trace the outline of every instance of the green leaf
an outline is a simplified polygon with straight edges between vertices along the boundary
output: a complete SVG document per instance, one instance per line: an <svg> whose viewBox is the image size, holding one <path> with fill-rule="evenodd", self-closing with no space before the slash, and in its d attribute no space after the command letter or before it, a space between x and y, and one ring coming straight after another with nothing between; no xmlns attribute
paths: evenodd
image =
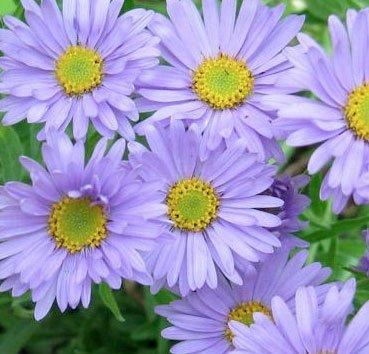
<svg viewBox="0 0 369 354"><path fill-rule="evenodd" d="M321 174L315 174L311 179L309 185L309 195L311 202L309 209L306 210L303 215L310 223L310 226L313 227L318 228L318 230L322 229L326 230L334 221L335 217L332 213L331 208L331 201L322 201L320 197L320 187L322 183L323 178Z"/></svg>
<svg viewBox="0 0 369 354"><path fill-rule="evenodd" d="M156 339L156 335L155 331L153 331L152 323L144 323L135 329L135 330L131 335L132 340L139 341L155 340Z"/></svg>
<svg viewBox="0 0 369 354"><path fill-rule="evenodd" d="M160 323L159 327L158 336L158 354L165 354L169 353L169 342L166 340L161 336L161 332L164 328L168 327L168 324L164 318L160 318L159 323Z"/></svg>
<svg viewBox="0 0 369 354"><path fill-rule="evenodd" d="M123 7L123 11L125 12L130 10L134 8L135 7L135 3L134 0L125 0Z"/></svg>
<svg viewBox="0 0 369 354"><path fill-rule="evenodd" d="M24 173L24 170L19 162L19 158L23 153L23 147L19 137L15 130L11 127L5 127L0 124L0 163L1 167L0 174L0 179L4 182L12 180L21 180Z"/></svg>
<svg viewBox="0 0 369 354"><path fill-rule="evenodd" d="M99 285L99 293L100 297L107 308L112 312L116 319L120 322L124 322L125 320L121 313L118 305L113 293L111 289L107 284L103 283Z"/></svg>
<svg viewBox="0 0 369 354"><path fill-rule="evenodd" d="M39 325L34 323L26 322L13 322L13 327L5 333L0 336L0 353L9 354L17 354L30 339L33 334Z"/></svg>
<svg viewBox="0 0 369 354"><path fill-rule="evenodd" d="M327 250L323 257L320 260L324 265L329 267L333 270L335 270L336 266L338 249L339 242L339 238L337 236L327 240L330 243L325 246L327 246Z"/></svg>
<svg viewBox="0 0 369 354"><path fill-rule="evenodd" d="M348 0L349 7L354 7L358 9L363 9L365 7L369 6L369 0Z"/></svg>
<svg viewBox="0 0 369 354"><path fill-rule="evenodd" d="M339 220L333 223L332 223L331 227L327 228L323 228L311 233L304 235L303 238L308 241L312 243L317 242L335 237L340 235L345 232L359 230L365 227L369 224L369 216L359 217L360 218L351 219Z"/></svg>
<svg viewBox="0 0 369 354"><path fill-rule="evenodd" d="M157 318L157 316L155 312L155 307L158 305L167 304L171 302L176 299L178 298L169 291L165 289L161 290L161 291L154 295L150 292L149 288L144 288L145 306L146 313L148 320L152 322L153 321Z"/></svg>
<svg viewBox="0 0 369 354"><path fill-rule="evenodd" d="M320 187L323 179L321 174L316 174L311 178L309 186L309 196L311 200L311 205L310 207L314 214L319 215L323 215L325 211L326 202L325 202L320 199Z"/></svg>
<svg viewBox="0 0 369 354"><path fill-rule="evenodd" d="M137 0L135 1L136 7L150 9L160 13L165 14L166 12L166 5L165 1L151 0Z"/></svg>
<svg viewBox="0 0 369 354"><path fill-rule="evenodd" d="M155 297L151 294L150 289L146 288L144 288L145 308L148 320L151 322L152 322L156 319L155 308L157 304Z"/></svg>
<svg viewBox="0 0 369 354"><path fill-rule="evenodd" d="M328 17L332 14L338 15L342 17L344 16L347 9L348 9L348 5L346 0L306 0L307 8L310 13L317 18L321 20L326 21Z"/></svg>
<svg viewBox="0 0 369 354"><path fill-rule="evenodd" d="M13 14L17 8L17 6L14 1L15 0L1 0L0 3L0 16L9 15L9 14Z"/></svg>

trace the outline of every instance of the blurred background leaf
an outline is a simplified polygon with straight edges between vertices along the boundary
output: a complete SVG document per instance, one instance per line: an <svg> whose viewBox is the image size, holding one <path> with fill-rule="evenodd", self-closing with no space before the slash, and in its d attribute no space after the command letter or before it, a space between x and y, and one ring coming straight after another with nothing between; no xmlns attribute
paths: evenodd
<svg viewBox="0 0 369 354"><path fill-rule="evenodd" d="M0 3L0 16L8 15L9 14L13 14L17 8L17 6L14 0L1 0Z"/></svg>
<svg viewBox="0 0 369 354"><path fill-rule="evenodd" d="M0 179L3 182L13 180L21 180L24 172L19 162L19 156L23 155L23 146L18 135L13 127L5 127L0 124L0 145L2 148L0 154Z"/></svg>
<svg viewBox="0 0 369 354"><path fill-rule="evenodd" d="M169 302L176 297L168 291L162 291L153 296L148 289L131 283L126 283L122 290L113 292L105 285L96 286L93 290L91 307L87 309L68 310L64 315L55 310L42 322L36 323L32 316L33 305L27 296L13 300L9 294L0 294L0 354L168 354L171 343L163 339L160 334L162 329L168 325L164 319L158 317L155 312L155 306ZM355 270L358 261L365 251L365 246L360 234L361 230L369 224L369 207L350 207L343 216L337 218L331 214L331 203L320 201L319 190L323 175L315 175L304 192L311 198L311 205L302 218L311 224L300 236L311 242L309 262L320 261L333 268L332 279L342 280L354 275L358 278L358 292L356 298L356 305L360 305L369 298L369 279ZM40 143L35 139L40 126L20 123L13 127L0 127L0 183L12 180L23 180L27 177L18 161L18 155L24 154L40 161ZM343 18L347 9L351 7L359 9L369 5L369 0L264 0L269 5L285 4L287 13L305 14L306 22L303 30L311 35L326 48L330 47L326 21L329 15L334 14ZM311 151L307 149L293 149L283 145L287 158L287 164L280 170L293 175L306 172L306 164ZM150 9L165 14L166 6L164 0L125 0L124 11L138 7ZM0 15L11 14L23 19L23 10L19 0L0 0ZM100 136L90 130L86 146L87 154L91 154L93 148ZM196 0L196 5L200 6L201 0Z"/></svg>
<svg viewBox="0 0 369 354"><path fill-rule="evenodd" d="M343 18L349 6L348 2L345 0L336 1L338 0L306 0L306 7L308 12L319 20L326 21L331 14L335 14Z"/></svg>

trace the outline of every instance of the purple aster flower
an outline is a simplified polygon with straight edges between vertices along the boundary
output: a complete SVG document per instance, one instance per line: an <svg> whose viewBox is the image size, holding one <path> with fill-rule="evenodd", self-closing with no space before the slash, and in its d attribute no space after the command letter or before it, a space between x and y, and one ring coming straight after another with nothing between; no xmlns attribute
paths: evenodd
<svg viewBox="0 0 369 354"><path fill-rule="evenodd" d="M72 120L74 137L78 139L85 137L90 120L100 135L110 137L117 131L127 139L134 139L134 133L130 121L138 121L138 112L134 102L129 97L133 91L136 79L141 70L156 65L159 52L156 46L158 39L152 36L145 28L150 21L153 13L142 9L133 10L118 18L124 0L64 0L62 14L54 0L43 0L39 6L34 0L21 0L25 10L26 24L16 18L8 16L3 18L8 29L0 29L0 50L5 54L0 60L0 66L3 71L1 75L0 92L8 96L0 102L0 109L7 112L2 122L6 125L14 124L26 118L29 123L45 123L44 128L39 135L39 139L45 139L45 132L51 129L64 130Z"/></svg>
<svg viewBox="0 0 369 354"><path fill-rule="evenodd" d="M317 292L323 297L327 289L327 285L319 285L329 276L329 269L323 267L318 263L303 266L309 254L305 251L301 251L288 261L290 247L283 247L277 251L255 269L251 268L243 274L245 282L242 286L231 284L224 279L220 281L217 289L212 290L207 286L190 294L185 298L164 306L157 307L157 312L168 319L172 326L163 330L162 334L165 338L181 341L172 347L171 353L178 354L192 353L211 354L218 354L229 353L233 347L232 342L234 334L229 325L231 321L237 320L249 327L253 322L253 314L260 312L267 317L272 317L271 301L274 296L278 295L292 307L293 298L297 289L301 286L308 285L317 286ZM257 354L265 353L260 350Z"/></svg>
<svg viewBox="0 0 369 354"><path fill-rule="evenodd" d="M369 230L364 230L366 231L363 231L362 235L367 248L365 254L361 259L358 267L357 268L358 270L364 272L369 278Z"/></svg>
<svg viewBox="0 0 369 354"><path fill-rule="evenodd" d="M140 253L149 251L153 247L160 230L149 220L162 213L157 199L161 197L155 191L155 186L149 183L143 184L137 177L137 173L121 161L125 146L124 140L118 140L105 156L107 140L103 139L98 143L88 163L84 163L84 147L81 141L73 145L65 133L50 132L50 138L43 146L43 157L46 165L46 169L33 160L22 157L21 162L30 173L32 185L15 182L8 183L0 189L0 277L3 281L0 287L0 291L12 290L13 296L20 296L28 290L32 291L32 299L36 303L35 318L39 320L47 314L55 299L61 311L65 311L68 305L75 309L81 300L84 307L89 306L92 283L106 282L110 287L117 289L121 287L122 278L134 280L147 285L151 284L152 280L146 269L144 261Z"/></svg>
<svg viewBox="0 0 369 354"><path fill-rule="evenodd" d="M222 139L233 140L238 137L245 138L248 150L259 154L260 158L265 161L270 155L283 160L283 155L275 140L271 123L274 114L260 103L261 97L272 93L291 92L287 87L283 90L275 85L279 76L284 74L291 66L281 52L299 31L304 21L303 17L294 15L281 19L285 7L281 5L275 8L268 8L259 0L244 1L237 15L237 0L223 0L219 8L217 0L202 0L203 18L191 0L167 0L167 9L170 20L157 13L148 28L161 39L160 48L165 61L169 64L146 70L140 78L140 93L142 98L138 100L139 109L144 112L156 111L152 116L137 127L139 133L144 133L144 126L161 120L166 125L170 118L183 120L189 125L195 122L204 134L205 144L211 151L221 143Z"/></svg>
<svg viewBox="0 0 369 354"><path fill-rule="evenodd" d="M281 176L276 178L269 190L268 193L283 200L284 204L283 206L275 210L275 214L279 216L282 221L282 224L274 229L275 233L281 238L285 237L292 238L297 241L297 246L304 247L308 246L305 242L292 235L294 233L300 231L305 228L306 222L301 221L299 218L300 216L310 204L310 199L306 196L300 193L300 190L307 185L309 178L303 175L293 177L287 176Z"/></svg>
<svg viewBox="0 0 369 354"><path fill-rule="evenodd" d="M151 151L147 150L137 143L131 143L131 162L140 166L140 174L145 181L157 181L163 202L168 209L156 220L163 228L163 234L158 246L148 257L147 264L157 282L156 287L159 288L167 283L170 288L177 284L182 295L208 284L213 289L217 286L217 268L232 282L243 283L235 267L239 260L257 262L266 254L272 253L275 247L280 247L280 241L268 228L278 227L281 223L280 218L267 210L282 207L283 200L263 193L272 185L276 167L257 162L257 156L246 152L246 143L241 140L228 147L221 145L210 153L204 160L200 159L199 152L202 138L195 124L186 131L181 121L173 121L168 128L150 126L145 132Z"/></svg>
<svg viewBox="0 0 369 354"><path fill-rule="evenodd" d="M347 326L346 324L347 318L353 309L352 302L355 292L355 280L351 279L339 290L336 286L332 286L327 293L324 301L319 305L319 293L312 287L298 289L295 299L295 308L296 314L293 314L288 303L280 296L273 298L271 307L274 321L262 314L254 314L254 323L250 328L238 322L232 322L230 326L235 335L234 344L237 348L232 354L308 354L312 353L323 354L369 354L369 301L364 305Z"/></svg>
<svg viewBox="0 0 369 354"><path fill-rule="evenodd" d="M287 86L294 83L300 90L311 91L317 99L284 95L271 95L263 100L264 104L279 109L279 119L275 120L275 125L287 138L287 144L294 146L306 146L316 144L321 144L315 150L310 159L308 169L311 174L318 172L327 164L332 162L331 166L324 179L321 188L321 199L326 200L333 197L333 209L335 213L341 212L354 192L362 173L368 169L369 153L369 127L367 123L369 100L369 71L367 67L365 57L369 35L367 30L368 14L366 10L359 12L349 10L347 14L347 22L346 26L335 16L329 17L329 25L333 46L333 53L329 58L320 46L306 35L299 35L300 47L286 50L286 54L290 61L294 64L294 68L281 80Z"/></svg>

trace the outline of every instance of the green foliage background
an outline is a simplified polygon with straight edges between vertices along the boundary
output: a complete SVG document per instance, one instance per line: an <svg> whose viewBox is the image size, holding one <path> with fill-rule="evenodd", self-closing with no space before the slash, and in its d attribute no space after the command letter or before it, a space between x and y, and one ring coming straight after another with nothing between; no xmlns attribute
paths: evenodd
<svg viewBox="0 0 369 354"><path fill-rule="evenodd" d="M0 294L0 354L115 354L119 353L136 354L168 354L170 343L160 338L160 331L167 323L154 314L155 305L169 302L174 296L165 290L153 297L147 290L129 282L123 290L112 293L105 284L95 288L91 306L88 310L80 309L62 315L55 309L43 322L37 323L32 318L32 304L27 296L13 300L9 294ZM311 208L302 216L311 224L300 236L311 242L310 253L310 261L317 260L333 268L332 279L343 280L354 274L358 280L357 307L369 298L369 280L352 269L366 250L359 231L369 225L369 208L349 206L343 215L338 218L331 215L329 203L324 203L319 200L319 188L322 176L318 175L313 177L310 185L305 191L312 200ZM26 176L18 163L18 156L24 154L40 161L40 147L34 136L40 127L21 123L13 127L0 127L0 183L12 180L26 180ZM326 23L327 17L333 13L343 18L348 7L361 8L369 6L369 0L284 0L288 13L306 14L304 31L309 33L329 50L329 44ZM296 150L284 147L289 161L281 170L292 175L306 171L306 162L311 151L302 149ZM126 0L125 9L141 7L165 13L165 0ZM0 0L0 16L10 13L22 19L23 13L19 0ZM88 143L91 150L98 137L91 132ZM275 5L281 3L281 0L265 0L266 4Z"/></svg>

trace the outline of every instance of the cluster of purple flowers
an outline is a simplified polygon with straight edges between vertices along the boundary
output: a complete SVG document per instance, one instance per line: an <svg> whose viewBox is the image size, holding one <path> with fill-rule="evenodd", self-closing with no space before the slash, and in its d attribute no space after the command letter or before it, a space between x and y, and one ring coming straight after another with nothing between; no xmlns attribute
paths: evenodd
<svg viewBox="0 0 369 354"><path fill-rule="evenodd" d="M43 165L24 156L19 160L30 175L31 184L10 181L0 188L0 291L11 290L14 297L30 291L35 304L35 319L42 319L56 302L61 311L81 305L89 307L92 284L104 282L118 290L126 279L150 286L153 293L167 287L181 298L156 310L173 325L163 331L163 337L179 341L170 351L177 354L221 354L225 353L284 354L369 354L369 305L365 304L347 327L345 322L352 309L355 284L351 279L344 284L325 283L331 272L317 263L305 265L308 255L306 250L291 252L308 246L295 234L306 226L299 218L309 204L309 199L300 193L309 181L307 176L279 176L277 170L284 157L277 139L285 138L288 145L305 146L320 143L310 158L309 173L316 173L331 161L321 188L321 199L333 198L333 210L338 214L352 197L357 204L369 203L369 69L365 62L369 35L369 11L348 11L346 27L336 16L328 20L334 49L331 58L308 36L299 33L305 18L295 15L283 17L284 5L269 8L259 0L244 1L238 10L236 0L203 0L201 13L191 0L167 0L168 17L138 8L121 15L123 0L63 0L61 11L54 0L21 0L25 11L25 23L13 17L4 17L7 29L0 29L1 71L0 92L6 96L0 102L0 109L6 112L1 124L11 125L23 120L43 124L37 138L42 141ZM89 123L102 137L86 160L85 145ZM361 270L369 271L368 255L361 261ZM145 137L145 145L135 141L136 133ZM314 98L296 95L303 91L313 92ZM299 45L285 48L297 36ZM147 113L149 117L139 122L139 113ZM65 133L71 125L72 138ZM128 159L122 160L127 149Z"/></svg>

